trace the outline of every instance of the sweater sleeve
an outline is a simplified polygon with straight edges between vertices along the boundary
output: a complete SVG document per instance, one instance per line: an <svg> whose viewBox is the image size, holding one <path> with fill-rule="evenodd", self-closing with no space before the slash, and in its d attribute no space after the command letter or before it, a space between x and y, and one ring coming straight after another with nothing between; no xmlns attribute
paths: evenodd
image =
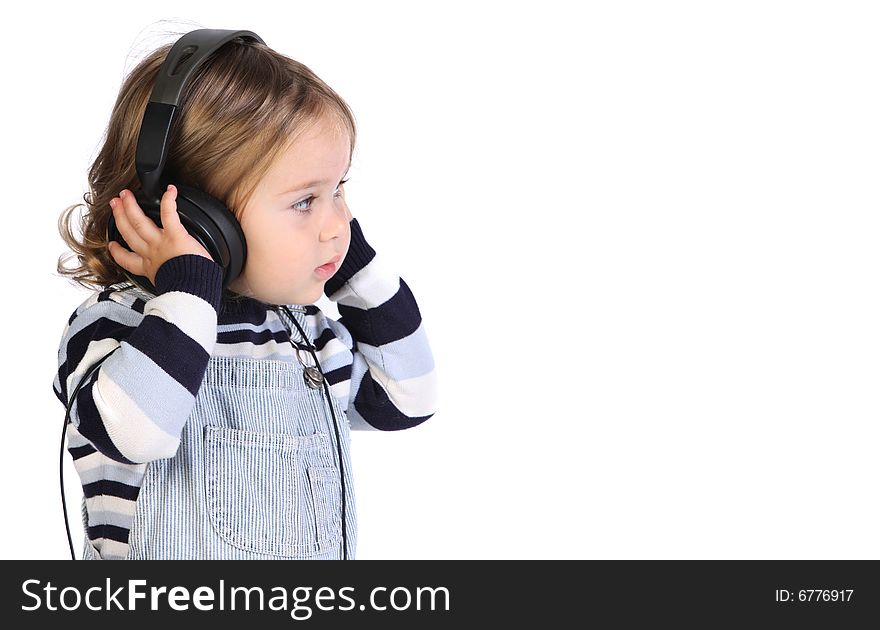
<svg viewBox="0 0 880 630"><path fill-rule="evenodd" d="M65 328L58 354L59 367L53 383L54 392L66 409L69 396L92 366L101 361L79 388L69 416L79 432L96 449L113 460L127 464L140 463L174 456L180 444L180 435L192 409L216 342L217 317L222 289L222 266L200 255L188 254L167 260L157 271L155 282L158 295L147 301L129 297L124 300L109 290L94 295L76 310Z"/></svg>
<svg viewBox="0 0 880 630"><path fill-rule="evenodd" d="M348 252L338 272L325 283L324 293L337 304L340 320L327 319L327 325L352 354L351 377L346 413L353 430L401 430L417 426L435 414L437 401L437 382L434 360L418 306L410 288L398 275L385 268L384 261L367 242L356 218L350 220L351 240Z"/></svg>

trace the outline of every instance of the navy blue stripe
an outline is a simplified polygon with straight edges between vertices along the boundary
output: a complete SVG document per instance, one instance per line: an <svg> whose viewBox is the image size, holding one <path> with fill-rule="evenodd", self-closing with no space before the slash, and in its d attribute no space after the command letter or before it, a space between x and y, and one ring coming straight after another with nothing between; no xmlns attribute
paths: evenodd
<svg viewBox="0 0 880 630"><path fill-rule="evenodd" d="M135 501L139 494L141 488L120 482L103 479L95 482L82 485L84 493L86 498L91 498L97 496L111 496L125 499Z"/></svg>
<svg viewBox="0 0 880 630"><path fill-rule="evenodd" d="M80 389L76 399L76 413L79 419L78 432L92 443L96 449L113 460L129 464L134 464L122 455L107 434L104 423L96 407L92 394L92 389L99 373L105 367L101 365L92 374L84 385Z"/></svg>
<svg viewBox="0 0 880 630"><path fill-rule="evenodd" d="M289 344L291 337L284 331L277 331L265 330L255 331L247 329L233 330L218 333L217 342L223 344L251 343L257 346L263 345L271 341L285 345ZM337 338L333 332L329 327L324 329L320 335L313 342L316 350L320 352L328 343ZM299 339L298 333L295 337Z"/></svg>
<svg viewBox="0 0 880 630"><path fill-rule="evenodd" d="M318 337L314 341L315 348L319 351L323 350L323 349L328 343L337 338L333 332L329 327L324 329Z"/></svg>
<svg viewBox="0 0 880 630"><path fill-rule="evenodd" d="M411 291L401 277L399 289L394 296L378 307L366 310L338 303L338 310L340 314L340 321L358 341L372 345L379 346L405 338L414 332L419 326L422 320L416 301Z"/></svg>
<svg viewBox="0 0 880 630"><path fill-rule="evenodd" d="M175 291L185 292L197 296L210 304L217 311L221 302L223 273L223 267L212 260L196 254L181 254L164 262L156 272L154 284L159 294Z"/></svg>
<svg viewBox="0 0 880 630"><path fill-rule="evenodd" d="M354 406L360 415L371 425L381 430L388 431L404 430L418 425L430 418L433 414L420 417L410 417L404 414L394 405L380 385L373 380L368 370L363 376L354 402Z"/></svg>
<svg viewBox="0 0 880 630"><path fill-rule="evenodd" d="M256 326L262 325L266 320L266 316L268 305L258 300L248 297L240 297L242 298L226 299L221 302L218 314L218 325L224 325L233 324L239 326L246 324L250 324Z"/></svg>
<svg viewBox="0 0 880 630"><path fill-rule="evenodd" d="M125 325L106 317L101 317L73 335L68 339L66 361L58 368L58 376L63 395L62 403L66 406L68 401L67 380L70 373L75 370L82 360L91 342L111 338L119 342L131 335L134 327Z"/></svg>
<svg viewBox="0 0 880 630"><path fill-rule="evenodd" d="M327 372L325 370L324 375L328 382L328 385L332 386L336 384L350 379L352 372L352 364L348 364Z"/></svg>
<svg viewBox="0 0 880 630"><path fill-rule="evenodd" d="M93 454L97 452L95 448L88 444L78 447L67 448L71 454L73 460L77 460L83 457Z"/></svg>
<svg viewBox="0 0 880 630"><path fill-rule="evenodd" d="M217 343L230 344L248 342L252 343L256 345L261 345L273 340L280 344L287 344L289 339L288 335L282 331L275 332L268 330L256 331L245 329L243 330L236 330L219 333L217 339Z"/></svg>
<svg viewBox="0 0 880 630"><path fill-rule="evenodd" d="M285 345L289 344L291 337L284 331L274 331L266 330L256 331L246 329L242 330L232 330L219 333L217 339L217 343L228 344L232 344L248 342L258 346L265 344L271 341ZM336 338L333 332L330 328L326 328L319 337L314 340L314 345L317 351L321 351L325 345ZM295 335L298 341L298 335Z"/></svg>
<svg viewBox="0 0 880 630"><path fill-rule="evenodd" d="M117 541L121 543L128 543L129 531L128 529L108 524L101 524L88 527L88 536L91 542L102 538L105 539Z"/></svg>
<svg viewBox="0 0 880 630"><path fill-rule="evenodd" d="M210 356L198 342L180 330L177 326L158 316L148 314L127 341L131 345L153 360L158 366L181 384L195 397L203 380Z"/></svg>

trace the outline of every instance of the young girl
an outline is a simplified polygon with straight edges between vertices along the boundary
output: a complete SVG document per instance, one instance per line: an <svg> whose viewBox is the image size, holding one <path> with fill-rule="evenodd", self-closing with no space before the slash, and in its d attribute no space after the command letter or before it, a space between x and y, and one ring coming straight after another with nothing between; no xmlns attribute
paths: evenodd
<svg viewBox="0 0 880 630"><path fill-rule="evenodd" d="M346 204L343 186L355 144L355 123L347 104L308 68L254 40L234 39L219 47L186 85L169 139L171 149L166 166L177 184L194 186L224 202L239 221L248 252L241 274L224 289L223 268L182 225L176 207L177 189L172 183L161 197L161 227L145 215L132 193L139 187L134 147L151 91L171 44L152 52L124 79L99 155L90 168L82 242L66 227L74 205L59 220L66 243L76 252L79 266L69 271L59 259L58 271L95 291L70 315L61 339L53 390L65 408L71 403L67 443L83 487L84 559L355 559L357 526L349 430L397 430L415 427L435 414L436 384L433 358L415 299L406 282L385 268ZM339 305L340 320L325 316L314 303L323 293ZM127 246L107 240L110 213ZM149 279L156 294L129 280L134 275Z"/></svg>

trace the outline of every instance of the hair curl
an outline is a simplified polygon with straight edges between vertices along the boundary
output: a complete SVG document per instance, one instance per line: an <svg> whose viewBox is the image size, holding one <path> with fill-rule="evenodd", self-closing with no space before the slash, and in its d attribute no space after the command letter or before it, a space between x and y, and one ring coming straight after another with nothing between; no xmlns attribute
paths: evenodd
<svg viewBox="0 0 880 630"><path fill-rule="evenodd" d="M312 125L328 115L349 137L353 155L356 136L355 117L344 100L303 64L278 53L262 43L236 38L222 46L194 72L184 89L171 135L166 170L180 179L171 182L193 186L224 202L239 220L256 186L282 151ZM112 213L108 202L123 189L135 190L140 187L134 163L141 122L159 70L173 44L163 45L148 54L124 79L112 111L99 153L88 171L89 190L83 196L83 202L66 207L58 219L58 230L73 254L65 253L58 258L57 271L79 285L94 290L105 290L120 283L132 286L124 271L108 253L107 226ZM88 209L80 218L81 239L74 234L70 226L72 211L84 205ZM64 263L74 257L79 261L75 268L64 267ZM224 289L224 298L234 298L236 294Z"/></svg>

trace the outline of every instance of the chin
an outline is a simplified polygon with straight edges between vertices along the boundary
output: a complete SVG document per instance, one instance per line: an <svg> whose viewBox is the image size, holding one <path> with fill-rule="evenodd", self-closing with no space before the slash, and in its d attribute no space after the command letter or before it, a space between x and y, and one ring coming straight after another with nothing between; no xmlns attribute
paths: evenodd
<svg viewBox="0 0 880 630"><path fill-rule="evenodd" d="M319 287L311 292L303 292L296 295L289 296L290 298L284 303L289 304L299 304L297 305L313 304L318 301L323 294L323 283Z"/></svg>

